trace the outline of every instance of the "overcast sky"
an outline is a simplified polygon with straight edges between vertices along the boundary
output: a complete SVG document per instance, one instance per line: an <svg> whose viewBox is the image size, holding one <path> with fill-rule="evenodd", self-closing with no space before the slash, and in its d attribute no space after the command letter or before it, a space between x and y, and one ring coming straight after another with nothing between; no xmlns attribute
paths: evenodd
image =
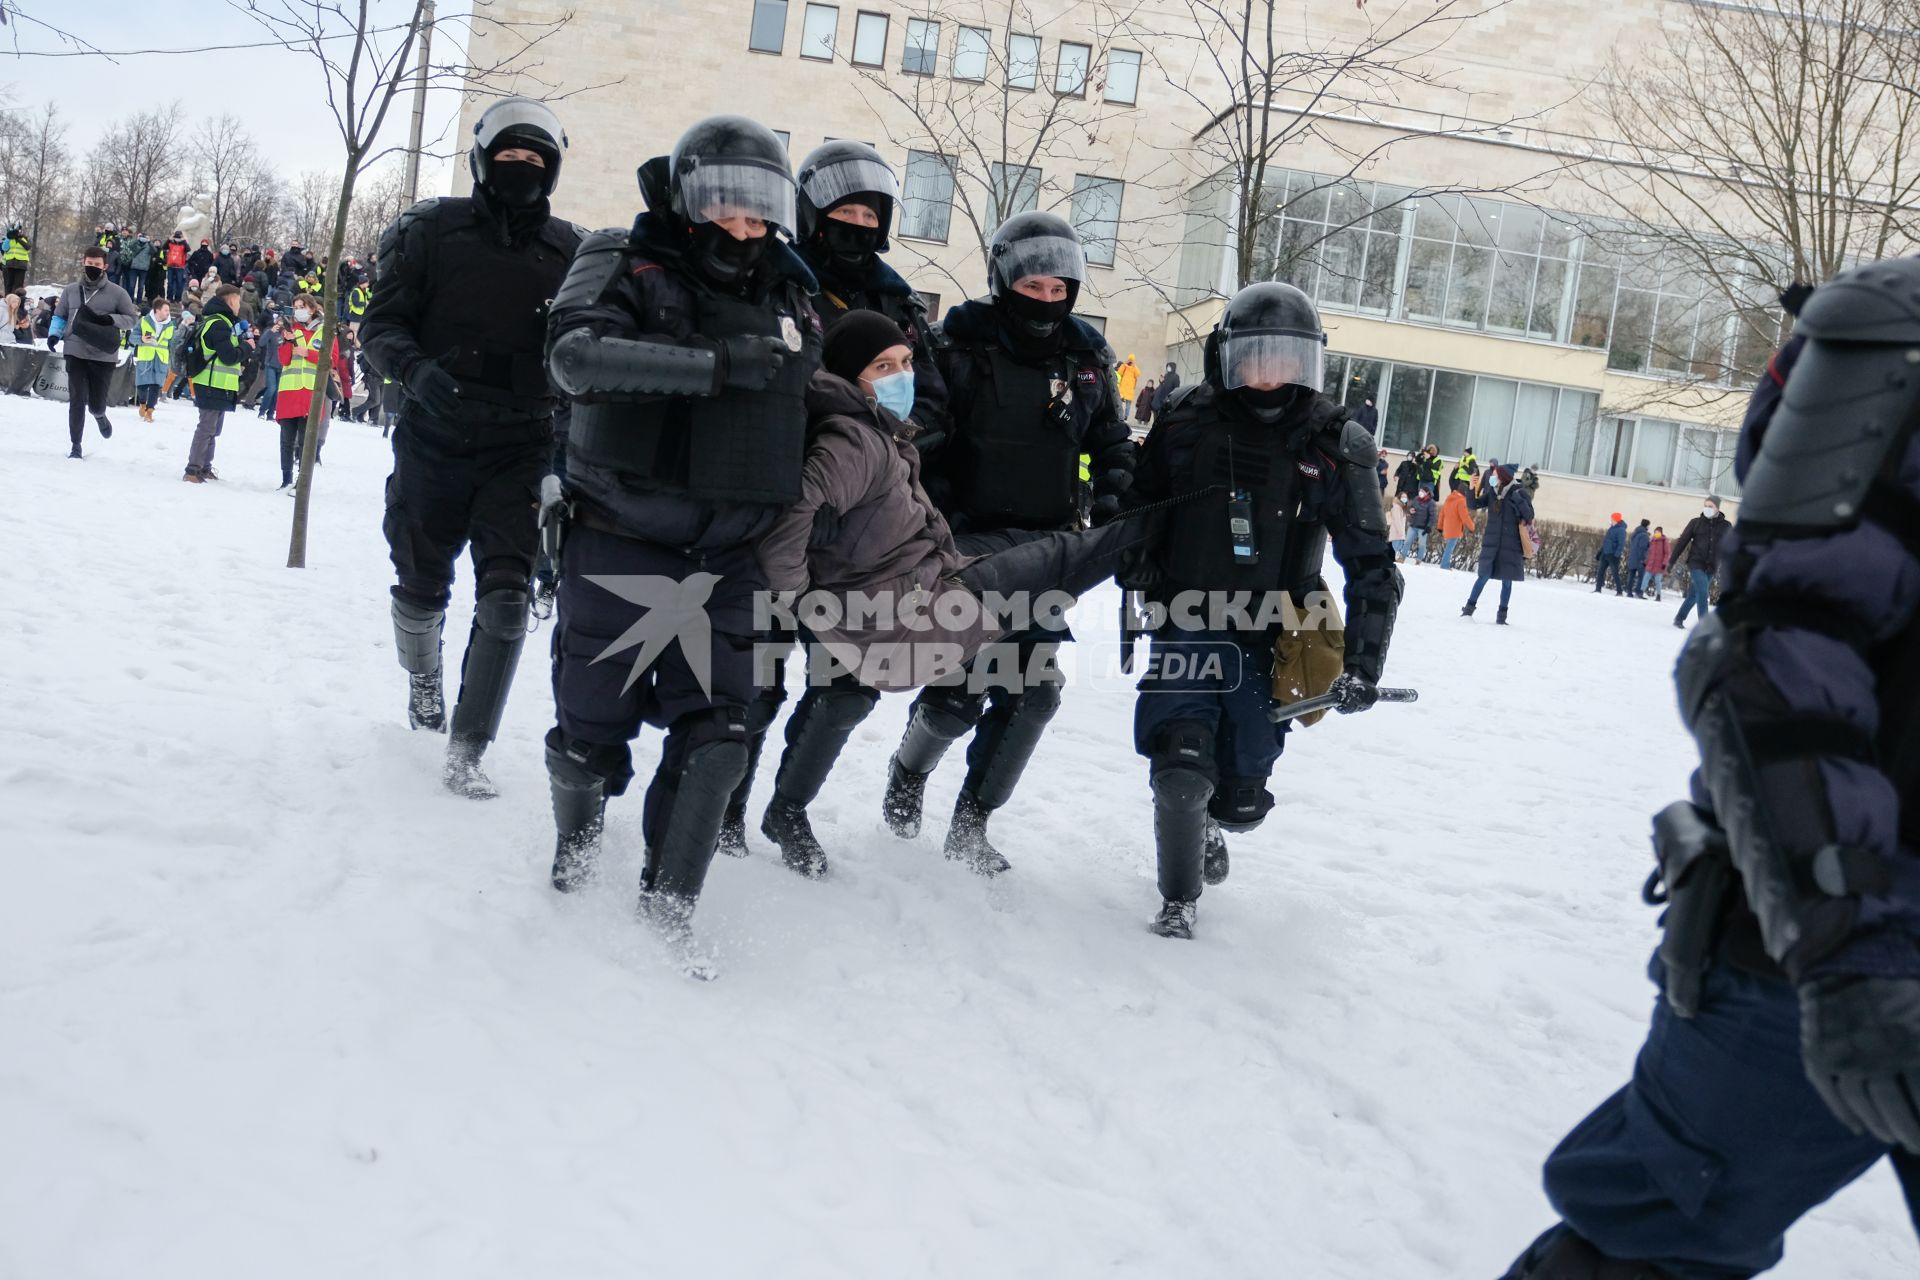
<svg viewBox="0 0 1920 1280"><path fill-rule="evenodd" d="M326 102L322 71L311 53L272 47L175 54L150 53L106 59L96 55L42 57L28 51L64 51L69 48L47 30L16 18L0 31L0 86L13 106L34 110L52 99L70 125L69 141L77 153L95 135L129 113L180 101L189 130L227 112L242 119L269 162L290 178L307 169L338 170L340 145ZM106 5L79 5L47 0L21 0L27 15L66 27L104 52L198 48L260 42L268 37L261 27L222 0L161 0L151 5L122 0ZM442 136L442 152L450 146L459 95L449 89L429 91L426 137ZM447 193L453 165L430 158L422 165L421 196ZM413 10L412 0L372 0L373 26L404 22ZM410 121L411 92L390 111L383 138L404 144ZM434 62L464 30L458 26L437 35ZM440 17L465 9L460 0L441 0Z"/></svg>

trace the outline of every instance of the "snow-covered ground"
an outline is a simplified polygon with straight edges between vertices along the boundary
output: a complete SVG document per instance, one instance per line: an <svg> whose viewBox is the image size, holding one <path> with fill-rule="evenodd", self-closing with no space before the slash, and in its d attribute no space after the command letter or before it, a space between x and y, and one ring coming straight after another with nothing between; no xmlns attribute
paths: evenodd
<svg viewBox="0 0 1920 1280"><path fill-rule="evenodd" d="M1559 1135L1625 1078L1649 1011L1653 913L1639 904L1650 813L1679 793L1691 759L1670 698L1671 608L1527 584L1508 629L1456 617L1468 577L1414 567L1389 670L1423 699L1300 732L1275 779L1281 805L1259 833L1235 838L1232 880L1205 895L1193 944L1156 939L1148 797L1123 689L1074 689L995 836L1017 870L989 886L940 859L938 837L961 772L953 759L931 784L929 835L906 845L878 830L877 800L908 701L890 697L863 727L815 816L836 863L828 882L801 882L768 854L717 863L698 920L726 970L714 985L678 978L628 916L638 859L638 794L612 808L607 872L590 894L563 900L545 885L551 835L540 740L552 714L537 635L490 766L505 795L488 805L453 799L436 785L442 740L405 729L379 520L388 453L376 429L337 424L318 476L311 569L283 569L290 501L277 493L274 428L245 414L229 421L213 486L180 483L192 414L177 404L66 461L63 405L0 400L0 543L12 567L0 651L0 1279L210 1277L1285 1277L1380 1280L1494 1276L1549 1219L1537 1167ZM1883 1168L1818 1211L1792 1235L1782 1278L1868 1280L1920 1273L1894 1182ZM1105 624L1114 600L1102 594L1082 630ZM659 741L651 733L635 753L644 779Z"/></svg>

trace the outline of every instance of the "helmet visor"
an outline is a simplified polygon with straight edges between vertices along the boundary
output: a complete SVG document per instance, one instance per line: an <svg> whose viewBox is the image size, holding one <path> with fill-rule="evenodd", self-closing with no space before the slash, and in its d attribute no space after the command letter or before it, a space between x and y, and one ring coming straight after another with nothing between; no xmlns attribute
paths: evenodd
<svg viewBox="0 0 1920 1280"><path fill-rule="evenodd" d="M892 171L885 164L863 158L852 157L829 162L806 170L802 175L800 183L810 201L818 210L825 211L851 196L867 193L878 194L891 202L898 200L898 184Z"/></svg>
<svg viewBox="0 0 1920 1280"><path fill-rule="evenodd" d="M677 178L683 213L690 222L699 223L741 216L756 218L790 232L795 228L795 188L790 175L781 168L732 157L689 165Z"/></svg>
<svg viewBox="0 0 1920 1280"><path fill-rule="evenodd" d="M556 115L543 103L529 99L516 98L499 101L485 112L475 126L476 141L484 152L491 153L505 134L520 137L544 137L548 146L563 152L567 144L566 136Z"/></svg>
<svg viewBox="0 0 1920 1280"><path fill-rule="evenodd" d="M1083 248L1078 242L1063 236L1035 236L998 245L994 249L994 265L1000 277L1009 288L1026 277L1054 277L1075 282L1085 281L1086 261Z"/></svg>
<svg viewBox="0 0 1920 1280"><path fill-rule="evenodd" d="M1225 388L1230 390L1246 387L1265 390L1284 385L1305 386L1317 392L1324 389L1324 344L1320 338L1290 333L1234 333L1225 337L1220 348Z"/></svg>

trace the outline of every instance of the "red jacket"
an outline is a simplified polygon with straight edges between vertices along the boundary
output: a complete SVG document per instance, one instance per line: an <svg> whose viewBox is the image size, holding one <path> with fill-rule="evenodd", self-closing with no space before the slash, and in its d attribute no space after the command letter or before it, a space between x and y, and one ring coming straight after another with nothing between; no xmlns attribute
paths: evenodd
<svg viewBox="0 0 1920 1280"><path fill-rule="evenodd" d="M1649 574L1663 574L1669 569L1671 542L1664 534L1654 534L1649 544L1645 568Z"/></svg>
<svg viewBox="0 0 1920 1280"><path fill-rule="evenodd" d="M305 418L311 406L312 391L307 389L288 390L285 370L293 367L297 359L303 370L310 369L314 371L318 387L318 350L312 345L315 334L314 327L289 324L283 333L279 348L279 359L283 372L275 407L276 419Z"/></svg>
<svg viewBox="0 0 1920 1280"><path fill-rule="evenodd" d="M187 266L188 252L188 247L185 241L179 240L169 240L165 246L165 254L164 265L169 268L183 268Z"/></svg>

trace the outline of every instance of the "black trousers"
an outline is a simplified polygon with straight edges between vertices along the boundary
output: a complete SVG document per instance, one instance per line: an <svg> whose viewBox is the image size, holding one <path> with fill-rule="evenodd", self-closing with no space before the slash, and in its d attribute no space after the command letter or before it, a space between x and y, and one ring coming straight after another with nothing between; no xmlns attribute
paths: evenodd
<svg viewBox="0 0 1920 1280"><path fill-rule="evenodd" d="M449 602L455 561L463 548L470 550L478 596L502 588L528 589L539 546L537 523L540 482L547 472L550 442L542 440L468 449L416 430L405 420L394 434L394 469L387 482L384 529L398 580L392 594L424 609L444 609Z"/></svg>
<svg viewBox="0 0 1920 1280"><path fill-rule="evenodd" d="M112 362L78 358L71 355L64 357L67 375L69 431L71 443L77 447L81 441L88 412L98 417L105 414L110 383L115 366Z"/></svg>

